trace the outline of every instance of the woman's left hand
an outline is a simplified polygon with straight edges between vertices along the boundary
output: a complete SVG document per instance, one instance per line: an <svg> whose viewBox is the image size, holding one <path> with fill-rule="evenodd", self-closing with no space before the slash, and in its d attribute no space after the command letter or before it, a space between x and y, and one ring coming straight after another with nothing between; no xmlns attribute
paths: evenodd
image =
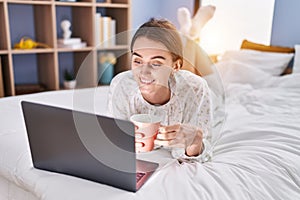
<svg viewBox="0 0 300 200"><path fill-rule="evenodd" d="M174 124L176 125L166 126L162 126L159 128L159 132L155 141L155 144L160 146L169 147L175 147L184 148L187 156L197 156L202 153L203 147L202 140L203 136L202 131L197 127L185 124Z"/></svg>

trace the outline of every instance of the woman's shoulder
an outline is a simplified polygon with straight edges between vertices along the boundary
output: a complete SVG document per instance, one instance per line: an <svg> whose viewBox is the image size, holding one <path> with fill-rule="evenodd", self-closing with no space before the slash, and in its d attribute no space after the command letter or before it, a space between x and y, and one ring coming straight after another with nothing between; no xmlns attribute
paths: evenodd
<svg viewBox="0 0 300 200"><path fill-rule="evenodd" d="M110 85L112 86L112 87L120 84L124 85L129 84L134 84L135 80L134 81L133 75L131 70L128 70L117 74L112 80Z"/></svg>
<svg viewBox="0 0 300 200"><path fill-rule="evenodd" d="M189 85L194 83L195 84L204 84L206 83L205 79L200 76L193 73L187 70L180 70L175 73L176 74L176 78L180 84L185 85Z"/></svg>
<svg viewBox="0 0 300 200"><path fill-rule="evenodd" d="M110 84L110 92L118 98L128 98L133 95L136 91L136 88L138 88L136 81L135 81L131 70L127 70L129 71L125 71L118 74L113 78Z"/></svg>
<svg viewBox="0 0 300 200"><path fill-rule="evenodd" d="M111 80L114 81L122 80L126 80L129 79L127 80L133 79L133 75L131 71L132 70L129 70L121 72L114 76L115 77Z"/></svg>
<svg viewBox="0 0 300 200"><path fill-rule="evenodd" d="M206 80L198 75L186 70L180 70L175 73L176 85L176 90L178 94L184 93L185 95L192 94L194 95L195 94L201 93L208 88L208 86Z"/></svg>

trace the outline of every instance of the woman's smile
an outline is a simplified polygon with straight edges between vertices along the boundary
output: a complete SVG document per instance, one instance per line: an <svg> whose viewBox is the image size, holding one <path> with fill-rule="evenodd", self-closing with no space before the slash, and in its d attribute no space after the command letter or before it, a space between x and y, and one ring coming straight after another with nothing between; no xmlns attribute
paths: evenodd
<svg viewBox="0 0 300 200"><path fill-rule="evenodd" d="M149 85L153 83L154 81L155 83L155 80L151 78L140 77L140 81L142 84Z"/></svg>

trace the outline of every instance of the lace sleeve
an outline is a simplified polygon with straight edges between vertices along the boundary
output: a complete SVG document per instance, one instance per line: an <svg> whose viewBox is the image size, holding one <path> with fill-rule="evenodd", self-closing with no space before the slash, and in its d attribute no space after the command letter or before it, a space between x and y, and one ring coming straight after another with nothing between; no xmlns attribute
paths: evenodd
<svg viewBox="0 0 300 200"><path fill-rule="evenodd" d="M199 85L199 81L194 82L190 79L189 85L191 89L190 91L185 93L185 98L186 104L185 113L186 113L184 118L183 123L199 127L203 134L203 149L202 153L198 156L192 157L186 156L184 149L173 149L172 152L173 157L178 159L191 160L203 162L209 161L212 155L211 152L211 144L212 122L212 105L211 94L208 85L204 79L198 79L202 82Z"/></svg>
<svg viewBox="0 0 300 200"><path fill-rule="evenodd" d="M126 92L126 89L123 88L124 82L125 81L126 83L126 79L121 79L120 76L116 76L112 81L110 85L110 87L108 95L108 114L109 116L121 119L128 119L129 109L128 98L129 98Z"/></svg>

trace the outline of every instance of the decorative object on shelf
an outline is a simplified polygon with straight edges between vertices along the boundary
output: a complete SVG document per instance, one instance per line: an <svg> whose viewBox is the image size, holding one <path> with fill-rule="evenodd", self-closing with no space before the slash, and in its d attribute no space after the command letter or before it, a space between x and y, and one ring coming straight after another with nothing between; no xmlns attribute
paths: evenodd
<svg viewBox="0 0 300 200"><path fill-rule="evenodd" d="M99 84L103 84L106 85L110 84L111 81L114 75L114 66L116 63L116 57L114 53L112 52L102 52L98 54L99 60L98 72Z"/></svg>
<svg viewBox="0 0 300 200"><path fill-rule="evenodd" d="M76 86L76 80L74 75L66 69L65 68L64 75L64 88L67 89L74 89Z"/></svg>
<svg viewBox="0 0 300 200"><path fill-rule="evenodd" d="M35 41L28 37L22 37L19 43L17 43L14 45L14 49L32 49L41 47L42 48L52 48L46 44L38 42Z"/></svg>
<svg viewBox="0 0 300 200"><path fill-rule="evenodd" d="M69 39L71 37L72 31L70 30L71 24L72 23L68 20L63 20L61 23L61 27L63 31L63 38L65 39Z"/></svg>
<svg viewBox="0 0 300 200"><path fill-rule="evenodd" d="M83 48L87 46L87 43L81 41L81 38L77 37L72 38L71 35L72 35L72 31L70 30L71 26L71 22L68 20L63 20L61 23L61 27L63 31L63 38L58 39L58 40L57 44L58 48L67 48L76 49Z"/></svg>

